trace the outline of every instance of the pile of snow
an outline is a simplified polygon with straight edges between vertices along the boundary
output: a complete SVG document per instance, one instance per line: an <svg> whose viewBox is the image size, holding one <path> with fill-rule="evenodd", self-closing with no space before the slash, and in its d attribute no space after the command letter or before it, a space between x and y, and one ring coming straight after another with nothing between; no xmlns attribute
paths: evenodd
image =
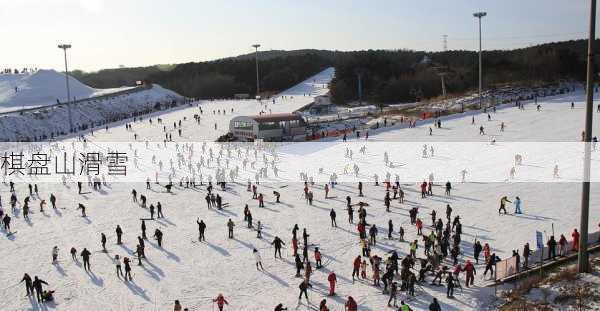
<svg viewBox="0 0 600 311"><path fill-rule="evenodd" d="M11 74L0 74L0 112L4 112L16 110L24 108L29 108L56 104L56 101L64 102L67 100L65 75L54 70L39 70L33 73ZM84 84L69 75L69 84L71 99L82 99L123 90L129 88L101 89L95 89Z"/></svg>
<svg viewBox="0 0 600 311"><path fill-rule="evenodd" d="M100 98L96 97L83 102L79 102L72 105L71 111L74 128L80 130L85 128L89 129L129 118L140 113L148 113L155 110L157 103L163 109L170 106L173 102L183 103L183 96L154 84L150 88L138 90L132 90L128 93L122 93L112 96L108 94ZM9 113L0 116L0 141L35 141L51 139L57 136L69 134L69 119L67 105L54 105L18 113Z"/></svg>

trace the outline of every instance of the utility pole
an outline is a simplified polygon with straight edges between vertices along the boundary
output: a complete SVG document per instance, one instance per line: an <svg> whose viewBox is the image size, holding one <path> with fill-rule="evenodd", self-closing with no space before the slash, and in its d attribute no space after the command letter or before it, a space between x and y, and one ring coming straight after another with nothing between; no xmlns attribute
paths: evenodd
<svg viewBox="0 0 600 311"><path fill-rule="evenodd" d="M71 48L71 44L61 44L57 46L64 51L65 74L66 81L67 99L67 105L69 124L70 132L72 133L74 129L73 126L71 108L71 99L70 94L69 79L69 75L67 63L67 49Z"/></svg>
<svg viewBox="0 0 600 311"><path fill-rule="evenodd" d="M594 53L595 28L596 18L596 0L590 0L590 17L588 46L587 65L586 102L585 128L584 137L584 167L582 188L581 205L580 233L578 255L578 273L585 273L590 272L588 253L587 247L588 237L589 208L590 194L591 143L592 135L593 107L593 94L594 90L593 85L594 72L593 74L594 65L593 61Z"/></svg>
<svg viewBox="0 0 600 311"><path fill-rule="evenodd" d="M478 18L479 26L479 85L478 89L479 99L479 109L483 108L482 107L482 46L481 25L481 18L486 16L488 14L485 12L477 12L472 15L477 18Z"/></svg>
<svg viewBox="0 0 600 311"><path fill-rule="evenodd" d="M256 96L258 97L260 93L259 77L258 60L258 48L262 45L258 44L255 44L251 46L255 48L255 54L256 72Z"/></svg>

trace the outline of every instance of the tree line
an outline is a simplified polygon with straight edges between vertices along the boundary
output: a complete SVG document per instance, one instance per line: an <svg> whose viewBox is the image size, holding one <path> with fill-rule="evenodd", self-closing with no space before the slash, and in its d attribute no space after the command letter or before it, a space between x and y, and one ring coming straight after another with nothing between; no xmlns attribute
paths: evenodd
<svg viewBox="0 0 600 311"><path fill-rule="evenodd" d="M447 92L458 94L477 89L478 83L478 54L474 51L459 50L435 52L404 50L373 50L345 52L307 49L291 51L269 51L259 52L260 91L264 95L279 92L296 84L330 66L335 66L336 74L330 85L332 100L338 104L345 104L359 99L358 83L359 75L362 85L362 100L377 103L401 103L440 96L442 92L441 74L443 74ZM90 86L104 88L131 85L140 80L159 84L185 96L204 99L230 98L237 94L256 95L256 71L253 53L236 57L204 62L194 62L169 66L108 69L93 73L75 71L73 75ZM503 84L536 84L566 80L584 80L586 71L587 40L573 40L543 44L520 49L483 51L484 87L488 88Z"/></svg>

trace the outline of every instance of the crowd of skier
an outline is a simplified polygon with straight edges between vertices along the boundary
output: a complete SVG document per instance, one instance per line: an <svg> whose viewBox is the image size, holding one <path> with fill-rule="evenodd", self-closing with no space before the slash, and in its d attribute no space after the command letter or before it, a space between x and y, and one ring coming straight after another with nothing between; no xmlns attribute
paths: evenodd
<svg viewBox="0 0 600 311"><path fill-rule="evenodd" d="M437 188L444 190L443 197L452 198L454 190L451 182L435 183L433 173L416 185L401 184L397 174L393 181L390 173L386 173L380 182L378 174L356 184L355 192L344 197L348 223L340 226L335 208L328 210L332 229L348 226L356 233L356 240L348 248L356 253L352 262L347 262L347 271L337 272L327 269L327 249L318 246L322 237L311 235L308 229L295 223L287 239L281 231L269 239L274 258L282 258L282 249L290 245L293 264L289 272L298 278L298 305L304 300L310 305L309 292L316 282L327 282L327 294L319 298L318 311L329 311L327 299L338 295L340 274L351 275L352 284L358 283L378 288L389 306L403 311L410 310L410 304L429 287L445 286L446 298L455 299L455 289L476 286L475 275L483 269L481 284L495 279L495 264L501 260L490 243L475 238L470 248L463 238L463 215L458 215L451 204L443 204L427 213L405 202L407 187L414 187L420 190L420 199L425 200L440 197L433 192ZM206 190L203 195L209 210L221 210L235 207L224 201L224 193L244 186L232 186L239 177L240 166L233 166L233 157L242 163L242 170L258 170L253 181L247 180L246 192L255 202L257 206L244 205L243 220L229 218L222 226L229 239L234 239L236 234L236 221L243 221L246 228L256 231L256 239L263 239L264 220L255 220L251 209L265 207L266 192L261 184L271 171L276 177L278 156L274 150L258 147L244 149L234 144L223 144L217 152L204 144L195 152L193 144L183 143L177 146L177 161L170 160L168 183L159 183L157 176L153 183L147 178L145 188L160 187L170 193L174 187L181 191L200 188ZM164 219L168 206L167 202L153 201L137 189L131 189L131 203L146 211L149 217L140 219L139 232L125 232L120 225L115 226L114 233L100 232L97 238L102 252L108 253L106 246L108 240L113 238L118 245L128 244L134 247L134 256L115 254L111 258L116 277L126 282L134 282L132 270L135 266L132 261L137 260L137 266L143 266L147 260L147 243L153 238L158 248L164 248L163 231L157 226L151 229L150 221ZM336 172L332 174L328 183L319 184L306 172L299 177L303 187L299 194L310 208L318 197L328 201L338 185ZM10 205L13 216L20 207L24 221L31 222L29 217L32 201L38 201L41 214L48 203L41 197L42 189L36 184L27 185L28 193L21 202L14 183L9 181ZM548 248L547 259L555 259L579 248L579 232L575 228L568 239L563 233L557 240L553 234L545 244ZM50 285L36 274L33 279L25 272L20 282L25 284L27 296L33 296L41 303L53 301L56 289L43 289ZM69 248L70 259L76 262L82 261L82 266L86 273L93 274L92 253L88 246L74 245ZM391 217L387 219L371 217L367 210L380 208L390 213L394 208L408 211L409 225L394 223ZM523 214L524 204L520 196L511 199L503 194L499 199L498 215L508 215L507 204L514 204L513 214ZM50 193L48 199L53 209L80 209L83 218L93 217L82 202L68 207L56 194ZM520 254L518 249L512 250L519 269L531 269L532 248L526 242ZM211 239L207 224L214 220L197 218L194 225L198 227L198 243ZM9 215L0 205L0 216L6 236L14 236L16 231ZM375 250L377 244L386 239L399 241L402 246L381 254ZM210 300L220 311L236 301L219 293ZM259 249L252 248L252 257L257 271L264 271L263 257ZM358 302L353 296L342 297L346 311L358 310ZM54 245L50 251L53 265L61 265L61 249ZM375 188L385 193L382 206L375 206L371 195ZM98 191L107 184L103 181L91 180L87 184L88 188ZM272 204L282 204L286 199L280 191L274 190ZM431 311L443 310L437 298L433 297L428 306ZM163 161L153 157L152 162L156 169L156 176L163 171ZM423 157L434 157L434 147L425 145L423 149ZM177 181L176 168L190 172L192 177L182 177ZM390 155L386 152L383 158L386 167L394 167ZM200 171L208 167L216 169L216 174L204 176ZM176 299L173 307L175 311L188 310ZM274 305L275 311L289 310L282 302ZM83 195L84 183L77 182L77 195ZM345 158L353 159L353 151L346 147ZM181 136L181 120L172 124ZM173 139L164 126L165 142ZM316 279L315 271L323 271L324 277ZM515 165L519 165L523 158L515 156ZM359 175L359 168L355 163L353 173ZM414 239L406 239L408 235L418 237ZM484 128L479 131L485 136ZM462 174L464 182L466 169ZM364 154L363 148L357 152ZM436 128L442 124L436 122Z"/></svg>

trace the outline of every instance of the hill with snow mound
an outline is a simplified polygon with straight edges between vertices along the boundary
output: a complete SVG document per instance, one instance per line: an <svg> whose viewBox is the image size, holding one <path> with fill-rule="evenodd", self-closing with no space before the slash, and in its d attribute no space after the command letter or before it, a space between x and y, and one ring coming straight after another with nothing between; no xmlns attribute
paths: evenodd
<svg viewBox="0 0 600 311"><path fill-rule="evenodd" d="M24 108L30 108L50 105L56 103L57 99L63 103L67 100L65 75L54 70L39 70L34 73L12 74L4 74L0 75L0 112L4 112L16 110ZM128 87L113 89L96 89L88 86L82 83L73 77L69 77L70 92L72 99L82 99L114 92L126 89Z"/></svg>

